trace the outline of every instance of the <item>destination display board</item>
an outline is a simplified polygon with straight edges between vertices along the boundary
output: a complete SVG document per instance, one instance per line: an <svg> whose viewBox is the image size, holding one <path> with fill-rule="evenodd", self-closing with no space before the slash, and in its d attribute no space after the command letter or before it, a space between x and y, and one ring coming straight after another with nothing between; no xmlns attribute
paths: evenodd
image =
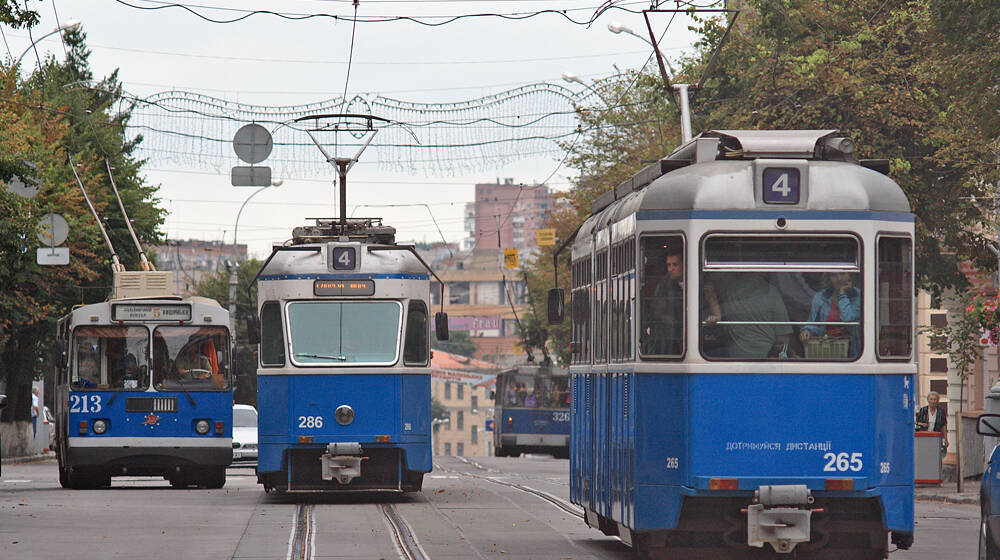
<svg viewBox="0 0 1000 560"><path fill-rule="evenodd" d="M375 284L373 280L367 279L363 280L314 280L314 295L319 296L369 296L374 294L375 290Z"/></svg>
<svg viewBox="0 0 1000 560"><path fill-rule="evenodd" d="M192 314L191 304L113 304L112 309L112 321L121 321L160 322L190 321Z"/></svg>

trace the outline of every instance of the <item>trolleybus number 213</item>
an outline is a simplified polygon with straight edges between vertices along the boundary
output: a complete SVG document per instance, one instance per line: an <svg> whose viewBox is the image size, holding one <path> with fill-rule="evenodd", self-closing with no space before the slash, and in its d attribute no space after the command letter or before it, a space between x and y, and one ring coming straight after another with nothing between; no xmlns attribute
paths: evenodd
<svg viewBox="0 0 1000 560"><path fill-rule="evenodd" d="M74 395L69 395L70 412L77 413L96 413L102 411L102 399L101 395Z"/></svg>

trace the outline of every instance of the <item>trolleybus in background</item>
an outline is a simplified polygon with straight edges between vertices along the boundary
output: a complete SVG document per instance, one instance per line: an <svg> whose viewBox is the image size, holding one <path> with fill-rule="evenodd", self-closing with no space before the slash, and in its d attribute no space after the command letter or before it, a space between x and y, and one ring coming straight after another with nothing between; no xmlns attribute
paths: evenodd
<svg viewBox="0 0 1000 560"><path fill-rule="evenodd" d="M420 491L424 474L432 470L430 399L430 270L411 246L395 244L395 228L383 225L378 217L334 220L318 219L315 226L295 228L290 242L275 248L257 276L259 325L250 327L251 343L259 343L258 392L258 479L267 491L357 491L361 490ZM441 312L436 318L437 337L447 339L447 320Z"/></svg>
<svg viewBox="0 0 1000 560"><path fill-rule="evenodd" d="M214 301L198 297L182 298L167 294L168 273L151 271L115 272L116 293L129 296L77 307L58 321L58 340L61 351L56 370L57 451L60 483L67 488L107 487L114 476L163 476L175 487L196 486L215 488L224 487L226 468L232 460L232 418L231 343L228 312Z"/></svg>
<svg viewBox="0 0 1000 560"><path fill-rule="evenodd" d="M569 458L570 418L570 398L568 369L529 364L504 371L497 376L494 422L494 447L496 456L516 457L523 453L547 453L559 458Z"/></svg>
<svg viewBox="0 0 1000 560"><path fill-rule="evenodd" d="M914 218L902 189L889 178L886 160L857 161L852 140L838 131L719 131L700 135L599 198L572 242L572 376L571 498L585 508L587 524L626 541L647 557L754 558L794 552L797 558L882 559L894 545L906 549L913 542L913 386L915 377L913 263ZM552 292L549 311L558 319L562 293Z"/></svg>

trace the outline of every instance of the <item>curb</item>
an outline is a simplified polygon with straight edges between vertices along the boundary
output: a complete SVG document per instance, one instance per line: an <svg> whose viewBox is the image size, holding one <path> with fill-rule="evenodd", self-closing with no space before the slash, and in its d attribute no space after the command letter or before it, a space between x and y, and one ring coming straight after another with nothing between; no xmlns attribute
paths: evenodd
<svg viewBox="0 0 1000 560"><path fill-rule="evenodd" d="M16 457L4 458L0 460L0 464L6 465L9 464L18 464L38 462L57 458L53 452L37 455Z"/></svg>
<svg viewBox="0 0 1000 560"><path fill-rule="evenodd" d="M952 504L960 504L979 505L979 497L974 495L950 494L943 493L941 494L915 494L915 501L926 502L942 502Z"/></svg>

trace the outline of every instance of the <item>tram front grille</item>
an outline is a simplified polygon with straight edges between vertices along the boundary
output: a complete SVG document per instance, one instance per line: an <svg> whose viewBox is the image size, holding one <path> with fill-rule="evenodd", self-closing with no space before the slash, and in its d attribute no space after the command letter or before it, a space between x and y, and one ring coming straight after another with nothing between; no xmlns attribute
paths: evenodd
<svg viewBox="0 0 1000 560"><path fill-rule="evenodd" d="M152 412L177 413L177 397L128 397L126 400L126 412Z"/></svg>

